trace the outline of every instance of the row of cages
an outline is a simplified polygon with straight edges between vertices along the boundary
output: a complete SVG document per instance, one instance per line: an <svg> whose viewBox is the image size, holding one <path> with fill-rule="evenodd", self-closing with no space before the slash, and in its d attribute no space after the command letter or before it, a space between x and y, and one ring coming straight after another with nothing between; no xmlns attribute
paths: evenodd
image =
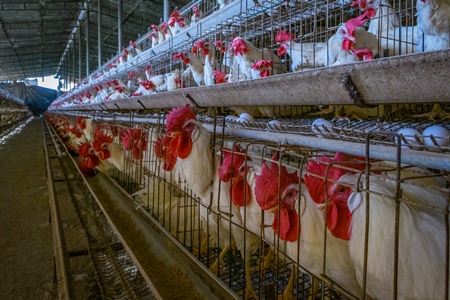
<svg viewBox="0 0 450 300"><path fill-rule="evenodd" d="M209 132L188 107L178 107L158 121L131 116L114 120L96 116L90 117L65 114L47 113L46 117L72 153L80 156L79 167L86 175L95 176L94 168L109 175L128 192L138 206L143 207L202 264L208 268L242 299L274 299L277 295L286 299L398 299L449 299L449 204L448 173L442 170L402 164L399 157L393 161L378 161L369 156L359 157L344 153L226 135L220 132Z"/></svg>
<svg viewBox="0 0 450 300"><path fill-rule="evenodd" d="M193 25L179 28L178 32L167 30L167 39L157 26L135 42L122 53L114 57L80 84L77 88L65 94L54 103L53 108L81 104L100 103L104 101L162 92L182 88L235 82L291 72L306 70L369 59L367 55L363 58L353 55L347 60L339 59L336 53L340 51L349 52L343 48L342 40L346 34L353 36L352 41L359 44L355 49L359 50L365 45L371 49L373 58L379 58L448 48L448 34L442 43L423 34L416 18L416 5L414 1L361 0L353 1L265 1L250 4L246 1L229 3L226 7L233 12L212 11L220 7L220 5L197 1L188 5L180 16L189 21L192 17L190 8L197 7L206 16ZM362 28L355 31L355 19ZM366 45L366 39L362 31L370 36ZM352 25L341 26L345 22ZM240 37L241 43L235 43Z"/></svg>
<svg viewBox="0 0 450 300"><path fill-rule="evenodd" d="M8 127L18 122L31 115L31 111L18 111L20 112L12 111L1 111L0 109L0 128Z"/></svg>

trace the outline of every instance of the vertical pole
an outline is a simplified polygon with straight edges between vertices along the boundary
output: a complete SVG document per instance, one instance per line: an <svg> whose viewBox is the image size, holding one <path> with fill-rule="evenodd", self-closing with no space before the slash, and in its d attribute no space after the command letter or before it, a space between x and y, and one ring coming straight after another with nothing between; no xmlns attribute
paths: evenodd
<svg viewBox="0 0 450 300"><path fill-rule="evenodd" d="M72 73L73 87L75 87L75 80L76 76L75 67L76 66L75 63L75 36L73 36L72 39L72 62L73 66Z"/></svg>
<svg viewBox="0 0 450 300"><path fill-rule="evenodd" d="M67 91L67 54L64 58L64 90Z"/></svg>
<svg viewBox="0 0 450 300"><path fill-rule="evenodd" d="M169 19L169 0L164 0L163 3L163 18L166 23Z"/></svg>
<svg viewBox="0 0 450 300"><path fill-rule="evenodd" d="M97 0L98 4L98 67L100 70L102 63L102 33L101 35L102 27L102 11L101 0Z"/></svg>
<svg viewBox="0 0 450 300"><path fill-rule="evenodd" d="M123 14L123 2L122 0L118 0L118 48L119 54L122 50L122 43L123 39L122 34Z"/></svg>
<svg viewBox="0 0 450 300"><path fill-rule="evenodd" d="M86 8L86 20L85 27L86 31L85 35L86 45L86 75L88 78L90 71L89 58L89 24L90 18L89 16L90 12L89 3L85 2Z"/></svg>
<svg viewBox="0 0 450 300"><path fill-rule="evenodd" d="M78 34L79 32L78 39L78 57L78 75L79 81L81 84L81 80L82 74L81 76L82 68L82 41L81 37L82 33L81 28L81 24L80 22L78 29Z"/></svg>

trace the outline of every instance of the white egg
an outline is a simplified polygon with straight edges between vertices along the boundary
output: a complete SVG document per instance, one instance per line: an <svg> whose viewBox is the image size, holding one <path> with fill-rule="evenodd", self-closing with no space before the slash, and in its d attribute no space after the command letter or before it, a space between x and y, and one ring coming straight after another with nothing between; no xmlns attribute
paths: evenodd
<svg viewBox="0 0 450 300"><path fill-rule="evenodd" d="M277 120L272 120L268 122L268 124L273 125L281 125L281 122Z"/></svg>
<svg viewBox="0 0 450 300"><path fill-rule="evenodd" d="M154 113L153 115L154 117L158 117L160 115L158 113Z"/></svg>
<svg viewBox="0 0 450 300"><path fill-rule="evenodd" d="M212 122L213 120L214 119L210 117L206 117L205 120L207 122Z"/></svg>
<svg viewBox="0 0 450 300"><path fill-rule="evenodd" d="M250 114L246 113L242 113L239 118L244 119L245 119L249 122L253 122L254 120L254 119Z"/></svg>
<svg viewBox="0 0 450 300"><path fill-rule="evenodd" d="M268 131L269 130L274 128L278 128L279 126L280 124L281 126L281 122L277 120L272 120L266 123Z"/></svg>
<svg viewBox="0 0 450 300"><path fill-rule="evenodd" d="M331 138L333 134L329 134L332 133L336 133L335 132L332 127L333 127L333 124L329 121L322 118L319 118L314 121L311 127L311 129L318 137L322 137ZM316 126L320 129L318 130L317 128L316 130ZM330 132L328 134L327 130Z"/></svg>
<svg viewBox="0 0 450 300"><path fill-rule="evenodd" d="M239 117L240 118L238 118L234 121L241 123L248 123L249 121L247 119Z"/></svg>
<svg viewBox="0 0 450 300"><path fill-rule="evenodd" d="M401 144L406 146L402 146L402 148L409 148L407 145L411 146L411 149L417 150L421 147L412 147L414 146L421 146L421 144L416 140L415 136L417 136L420 141L423 142L423 139L419 131L416 130L411 128L404 128L396 132L400 135L403 135L408 144L406 145L402 138L401 143Z"/></svg>
<svg viewBox="0 0 450 300"><path fill-rule="evenodd" d="M235 120L239 118L233 115L229 115L225 117L225 120L228 121L237 121Z"/></svg>
<svg viewBox="0 0 450 300"><path fill-rule="evenodd" d="M424 143L428 146L435 146L435 145L430 136L432 135L435 140L439 146L443 147L447 147L450 143L449 138L450 135L448 131L444 128L440 126L435 125L427 128L423 131Z"/></svg>

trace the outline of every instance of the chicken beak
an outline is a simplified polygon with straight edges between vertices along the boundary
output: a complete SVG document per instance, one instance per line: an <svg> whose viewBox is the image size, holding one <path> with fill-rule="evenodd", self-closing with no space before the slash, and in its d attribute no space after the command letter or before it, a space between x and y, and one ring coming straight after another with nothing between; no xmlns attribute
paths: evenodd
<svg viewBox="0 0 450 300"><path fill-rule="evenodd" d="M173 131L175 132L171 132L170 136L173 138L177 136L181 135L181 131Z"/></svg>
<svg viewBox="0 0 450 300"><path fill-rule="evenodd" d="M317 210L318 209L321 211L325 211L327 205L324 203L320 204L318 204L317 206Z"/></svg>
<svg viewBox="0 0 450 300"><path fill-rule="evenodd" d="M356 38L354 36L350 35L346 35L345 38L346 39L354 43L356 42Z"/></svg>

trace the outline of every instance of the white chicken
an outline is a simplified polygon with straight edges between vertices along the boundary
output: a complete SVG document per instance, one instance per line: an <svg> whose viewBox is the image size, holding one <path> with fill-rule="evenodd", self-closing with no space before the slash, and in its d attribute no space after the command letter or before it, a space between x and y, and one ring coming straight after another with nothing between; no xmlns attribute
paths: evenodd
<svg viewBox="0 0 450 300"><path fill-rule="evenodd" d="M195 25L203 16L203 12L200 10L199 10L198 6L194 5L192 8L192 14L191 19L190 26L195 26Z"/></svg>
<svg viewBox="0 0 450 300"><path fill-rule="evenodd" d="M156 87L153 82L147 79L148 80L143 80L139 81L139 88L134 92L132 96L149 95L154 93L156 88Z"/></svg>
<svg viewBox="0 0 450 300"><path fill-rule="evenodd" d="M152 24L151 26L155 33L156 33L157 37L157 44L160 44L165 41L165 35L161 30L158 25Z"/></svg>
<svg viewBox="0 0 450 300"><path fill-rule="evenodd" d="M170 29L169 30L169 26L166 22L162 22L159 27L161 32L165 35L165 40L167 40L172 37L172 33Z"/></svg>
<svg viewBox="0 0 450 300"><path fill-rule="evenodd" d="M350 259L347 242L334 237L327 232L326 241L324 235L326 229L323 214L312 200L303 183L301 183L296 170L288 172L288 168L278 163L278 153L274 154L270 163L264 161L262 165L253 165L255 174L249 174L249 183L252 183L253 193L259 209L253 209L247 208L247 227L253 224L252 231L264 228L264 238L273 246L277 245L277 240L280 239L281 250L291 259L299 264L303 269L319 278L324 275L334 281L346 290L354 295L361 295L362 291L356 279L354 269ZM289 284L282 297L292 297L293 291ZM264 224L261 224L261 214L260 209L264 209ZM300 184L302 193L300 195ZM326 252L324 252L326 242Z"/></svg>
<svg viewBox="0 0 450 300"><path fill-rule="evenodd" d="M230 46L229 51L233 52L236 61L239 66L239 70L244 74L247 80L252 78L252 65L261 60L267 59L271 59L273 62L273 74L283 73L283 71L279 70L280 62L278 57L274 55L271 51L267 49L259 50L250 42L246 41L240 37L236 37Z"/></svg>
<svg viewBox="0 0 450 300"><path fill-rule="evenodd" d="M175 69L172 73L169 73L165 75L165 80L167 88L167 91L172 91L176 89L180 88L179 83L181 74L180 73L179 69Z"/></svg>
<svg viewBox="0 0 450 300"><path fill-rule="evenodd" d="M173 13L170 16L168 24L171 32L172 34L172 36L174 36L183 30L185 26L185 22L184 18L176 8Z"/></svg>
<svg viewBox="0 0 450 300"><path fill-rule="evenodd" d="M422 47L425 51L429 51L445 49L450 47L450 2L447 0L417 0L416 6L417 12L417 26L424 35L424 37L418 36L417 40L423 39L424 41Z"/></svg>
<svg viewBox="0 0 450 300"><path fill-rule="evenodd" d="M149 35L149 36L151 40L151 46L152 48L156 46L157 44L158 46L159 40L156 32L151 32Z"/></svg>
<svg viewBox="0 0 450 300"><path fill-rule="evenodd" d="M198 40L194 42L193 53L198 54L204 56L204 82L206 86L211 86L215 84L215 77L214 73L215 69L215 46L203 40Z"/></svg>
<svg viewBox="0 0 450 300"><path fill-rule="evenodd" d="M277 43L280 44L280 48L277 51L277 55L280 56L286 53L288 53L291 60L291 69L293 72L298 71L304 69L313 68L317 66L317 52L323 48L325 44L320 42L314 43L297 43L293 41L291 36L288 32L283 30L279 30L275 38Z"/></svg>
<svg viewBox="0 0 450 300"><path fill-rule="evenodd" d="M178 54L174 55L174 60L176 60L181 59L184 64L189 65L189 68L195 81L198 86L203 86L205 85L204 78L204 62L200 59L194 54L190 52L179 52Z"/></svg>
<svg viewBox="0 0 450 300"><path fill-rule="evenodd" d="M230 232L230 219L238 224L243 224L239 217L239 208L231 203L235 201L230 196L231 182L222 182L218 176L220 156L213 157L210 146L211 135L196 118L188 106L175 108L167 115L166 123L167 131L171 133L170 151L177 157L176 165L181 178L196 197L200 198L201 203L200 210L201 215L208 225L208 231L219 246L223 248L217 261L211 266L211 270L217 274L218 268L223 262L223 258L230 248L232 239L236 240L236 245L242 252L246 251L244 241L245 237L248 246L256 244L257 239L249 234L244 235L243 228L238 226L233 226ZM247 280L248 294L254 292L251 286L251 280ZM214 215L232 211L230 215L222 215L220 219ZM227 173L229 169L225 167L220 174ZM229 178L233 174L224 175ZM250 254L245 259L249 260ZM210 214L211 210L215 214Z"/></svg>
<svg viewBox="0 0 450 300"><path fill-rule="evenodd" d="M411 53L415 53L414 40L419 33L417 26L401 26L397 14L387 0L358 0L353 3L354 6L358 5L362 12L366 13L367 17L371 19L368 30L367 31L377 36L380 44L380 49L389 49L389 56Z"/></svg>
<svg viewBox="0 0 450 300"><path fill-rule="evenodd" d="M358 281L362 286L365 273L366 277L366 292L372 297L378 299L394 298L394 256L398 255L397 298L402 299L443 299L445 290L445 248L446 234L444 216L434 210L421 208L415 204L430 206L440 209L446 209L447 205L448 192L435 188L402 183L399 202L399 218L398 253L395 253L396 195L396 181L371 175L369 179L370 183L366 187L366 176L332 166L327 169L326 165L310 162L307 167L307 171L323 177L328 170L327 178L338 182L328 182L326 191L323 187L323 179L313 178L317 182L311 186L321 190L321 197L315 201L324 205L325 193L328 193L328 203L323 207L330 222L328 227L334 234L339 233L338 237L349 240L350 257L355 268ZM333 159L320 157L319 162L345 162L343 166L352 167L356 165L345 164L349 159L341 153L337 153ZM364 244L368 242L367 270L364 269ZM366 191L369 191L370 197L369 207L370 219L366 215L367 204ZM369 221L368 241L366 241L366 225Z"/></svg>
<svg viewBox="0 0 450 300"><path fill-rule="evenodd" d="M372 52L372 57L376 57L378 53L378 41L375 35L367 32L361 27L366 21L365 14L349 20L338 28L336 34L331 37L324 46L317 54L317 64L320 66L325 66L345 64L352 63L360 61L360 58L351 50L361 50L367 48Z"/></svg>

